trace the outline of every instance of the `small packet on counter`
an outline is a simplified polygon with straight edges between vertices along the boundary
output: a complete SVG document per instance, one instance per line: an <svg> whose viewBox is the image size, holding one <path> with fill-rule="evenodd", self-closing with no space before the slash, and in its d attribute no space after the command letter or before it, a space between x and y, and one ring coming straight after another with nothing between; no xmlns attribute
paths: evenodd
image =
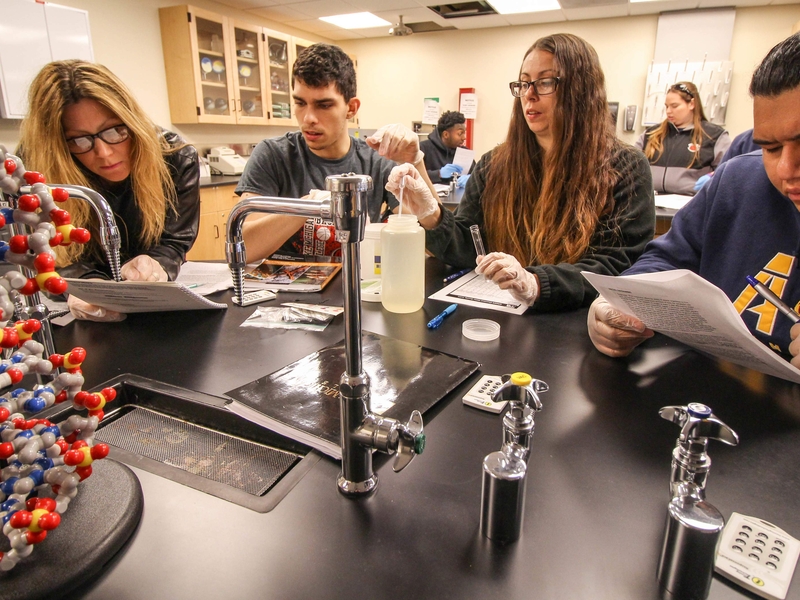
<svg viewBox="0 0 800 600"><path fill-rule="evenodd" d="M301 303L284 303L280 306L260 307L247 319L242 323L242 327L276 328L283 329L297 329L313 331L323 331L334 318L345 310L339 307Z"/></svg>

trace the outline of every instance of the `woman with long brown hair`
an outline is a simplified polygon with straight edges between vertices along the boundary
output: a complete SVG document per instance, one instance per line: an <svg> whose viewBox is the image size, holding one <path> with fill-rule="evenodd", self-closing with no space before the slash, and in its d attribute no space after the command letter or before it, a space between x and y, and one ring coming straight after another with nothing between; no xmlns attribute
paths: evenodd
<svg viewBox="0 0 800 600"><path fill-rule="evenodd" d="M515 100L506 141L480 158L455 214L441 208L411 165L395 167L386 187L398 195L400 179L405 178L404 205L417 215L426 231L427 250L451 265L465 267L477 265L477 271L538 311L565 310L589 305L597 294L581 275L581 271L615 275L631 265L653 236L655 219L652 184L648 163L639 151L615 139L605 92L605 80L596 52L587 42L571 34L557 34L541 38L525 53L518 80L509 85ZM486 256L477 256L469 228L477 223L490 251Z"/></svg>
<svg viewBox="0 0 800 600"><path fill-rule="evenodd" d="M692 195L697 191L700 178L713 172L720 163L731 143L729 134L721 127L708 121L704 112L699 91L693 82L684 81L670 86L665 97L666 120L647 129L636 142L636 146L642 149L650 162L655 191L661 193Z"/></svg>
<svg viewBox="0 0 800 600"><path fill-rule="evenodd" d="M21 125L20 153L27 169L43 172L48 182L86 186L102 194L113 209L121 239L122 278L130 280L173 281L197 235L199 220L199 176L197 152L176 134L157 127L146 115L125 85L104 66L79 60L50 62L36 76L29 89L29 111ZM86 245L73 245L56 248L59 271L65 277L110 278L111 272L99 243L97 223L88 204L80 200L70 200L65 204L75 226L89 228L93 239ZM77 317L95 320L118 320L123 316L69 297L70 307Z"/></svg>

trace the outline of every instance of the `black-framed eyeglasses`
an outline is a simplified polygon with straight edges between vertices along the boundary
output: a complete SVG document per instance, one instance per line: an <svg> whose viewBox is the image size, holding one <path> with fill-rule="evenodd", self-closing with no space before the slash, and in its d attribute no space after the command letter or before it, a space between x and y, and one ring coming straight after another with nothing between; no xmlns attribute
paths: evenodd
<svg viewBox="0 0 800 600"><path fill-rule="evenodd" d="M690 96L690 98L694 98L695 96L693 92L683 83L679 83L671 86L669 91L677 90L682 92Z"/></svg>
<svg viewBox="0 0 800 600"><path fill-rule="evenodd" d="M129 139L129 131L127 126L123 125L117 125L104 130L92 135L77 136L66 140L70 153L75 154L82 154L91 151L94 147L96 138L100 139L107 144L113 145L121 143Z"/></svg>
<svg viewBox="0 0 800 600"><path fill-rule="evenodd" d="M547 77L529 81L514 81L509 83L509 87L511 92L514 97L522 97L532 85L534 92L538 95L548 95L553 94L556 90L560 81L561 77Z"/></svg>

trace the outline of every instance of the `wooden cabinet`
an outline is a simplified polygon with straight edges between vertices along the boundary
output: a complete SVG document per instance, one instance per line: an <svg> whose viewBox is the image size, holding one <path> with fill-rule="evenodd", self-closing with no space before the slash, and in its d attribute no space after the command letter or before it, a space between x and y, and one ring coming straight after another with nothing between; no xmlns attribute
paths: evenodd
<svg viewBox="0 0 800 600"><path fill-rule="evenodd" d="M294 61L292 51L292 37L287 34L267 29L263 29L269 70L269 83L271 102L270 110L271 116L271 124L286 126L293 126L294 124L291 94L291 67Z"/></svg>
<svg viewBox="0 0 800 600"><path fill-rule="evenodd" d="M264 37L261 27L237 22L231 22L231 54L235 70L233 74L234 95L236 104L234 108L237 123L246 124L264 125L269 123L268 69L265 62Z"/></svg>
<svg viewBox="0 0 800 600"><path fill-rule="evenodd" d="M231 208L239 201L239 197L234 194L235 184L200 188L200 221L197 239L191 249L187 254L187 260L199 261L208 260L225 260L225 243L227 219Z"/></svg>
<svg viewBox="0 0 800 600"><path fill-rule="evenodd" d="M189 6L173 6L159 9L160 22L171 117L173 123L203 123L236 124L234 87L231 71L233 63L230 56L230 31L227 18L208 11Z"/></svg>
<svg viewBox="0 0 800 600"><path fill-rule="evenodd" d="M71 59L94 60L87 11L30 0L2 0L2 17L0 21L0 116L4 118L23 118L27 111L27 93L31 81L46 63L57 60Z"/></svg>
<svg viewBox="0 0 800 600"><path fill-rule="evenodd" d="M291 70L298 53L314 42L232 19L212 12L187 5L159 8L159 15L172 123L245 124L295 126L291 96ZM357 126L355 118L349 125Z"/></svg>

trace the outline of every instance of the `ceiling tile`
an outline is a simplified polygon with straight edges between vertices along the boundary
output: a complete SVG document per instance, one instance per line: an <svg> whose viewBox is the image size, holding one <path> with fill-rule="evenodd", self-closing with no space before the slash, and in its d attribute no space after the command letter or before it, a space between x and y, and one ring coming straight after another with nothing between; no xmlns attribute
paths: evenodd
<svg viewBox="0 0 800 600"><path fill-rule="evenodd" d="M294 28L304 31L323 34L332 31L337 31L343 29L337 26L318 19L306 19L308 20L286 21L285 24Z"/></svg>
<svg viewBox="0 0 800 600"><path fill-rule="evenodd" d="M522 25L544 23L566 21L565 10L552 10L550 11L542 11L531 13L520 13L503 15L510 25Z"/></svg>
<svg viewBox="0 0 800 600"><path fill-rule="evenodd" d="M444 27L448 25L449 20L441 17L434 12L426 8L418 7L415 8L399 10L383 10L372 13L395 24L399 19L399 15L403 15L404 23L424 22L433 21Z"/></svg>
<svg viewBox="0 0 800 600"><path fill-rule="evenodd" d="M448 25L453 26L459 29L472 29L509 26L509 22L506 18L512 15L501 15L485 15L470 17L451 18L445 20Z"/></svg>
<svg viewBox="0 0 800 600"><path fill-rule="evenodd" d="M671 0L667 1L640 2L629 4L629 15L638 15L655 14L666 11L687 10L697 8L699 0Z"/></svg>
<svg viewBox="0 0 800 600"><path fill-rule="evenodd" d="M394 12L398 10L415 10L424 9L421 4L412 0L345 0L350 4L357 8L359 12L364 11L373 13L390 11Z"/></svg>
<svg viewBox="0 0 800 600"><path fill-rule="evenodd" d="M628 3L605 6L597 6L580 8L566 9L562 9L567 20L571 21L623 17L628 15ZM730 2L730 0L724 0L722 1Z"/></svg>
<svg viewBox="0 0 800 600"><path fill-rule="evenodd" d="M267 18L282 23L289 21L302 20L308 20L310 16L287 6L273 6L253 9L246 11L253 14Z"/></svg>
<svg viewBox="0 0 800 600"><path fill-rule="evenodd" d="M305 2L290 4L292 8L309 16L316 18L328 16L361 12L351 4L343 0L313 0Z"/></svg>

